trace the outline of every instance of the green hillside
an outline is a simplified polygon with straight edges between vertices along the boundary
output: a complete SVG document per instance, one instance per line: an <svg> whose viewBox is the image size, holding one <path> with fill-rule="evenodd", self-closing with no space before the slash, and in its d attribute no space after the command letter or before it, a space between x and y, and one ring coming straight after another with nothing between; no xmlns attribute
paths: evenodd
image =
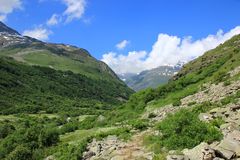
<svg viewBox="0 0 240 160"><path fill-rule="evenodd" d="M90 55L86 50L79 48L67 45L59 44L54 44L44 43L39 41L35 41L29 44L18 44L9 46L2 48L0 46L0 56L7 56L12 57L16 60L26 63L30 65L36 65L43 66L51 68L58 70L67 71L71 71L75 73L79 73L91 78L100 79L106 79L104 80L114 79L119 81L115 74L107 65L102 62L97 60Z"/></svg>
<svg viewBox="0 0 240 160"><path fill-rule="evenodd" d="M24 113L36 113L42 111L53 113L60 112L72 112L75 114L88 114L111 108L115 105L120 104L121 100L127 99L132 92L132 91L123 84L117 81L109 80L92 79L80 74L76 74L71 71L57 71L50 68L35 66L29 66L23 63L14 60L10 58L1 58L0 67L0 73L1 77L0 84L1 88L0 89L1 97L0 101L1 109L0 114Z"/></svg>

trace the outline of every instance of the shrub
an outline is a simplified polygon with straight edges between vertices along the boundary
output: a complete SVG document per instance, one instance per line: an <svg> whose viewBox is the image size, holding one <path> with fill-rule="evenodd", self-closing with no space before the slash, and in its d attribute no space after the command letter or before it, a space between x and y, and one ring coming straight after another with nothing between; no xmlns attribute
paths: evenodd
<svg viewBox="0 0 240 160"><path fill-rule="evenodd" d="M146 121L140 120L133 120L135 121L131 121L130 123L134 129L143 130L147 129L148 125Z"/></svg>
<svg viewBox="0 0 240 160"><path fill-rule="evenodd" d="M173 102L173 106L180 106L182 104L180 99L178 99Z"/></svg>
<svg viewBox="0 0 240 160"><path fill-rule="evenodd" d="M194 100L193 102L189 102L188 105L189 106L195 105L196 103Z"/></svg>
<svg viewBox="0 0 240 160"><path fill-rule="evenodd" d="M31 160L32 154L31 155L31 150L30 150L27 148L21 145L20 145L16 147L14 151L10 153L8 157L7 156L6 160Z"/></svg>
<svg viewBox="0 0 240 160"><path fill-rule="evenodd" d="M148 116L148 118L152 119L150 118L155 118L157 115L155 113L150 113Z"/></svg>
<svg viewBox="0 0 240 160"><path fill-rule="evenodd" d="M208 142L212 142L215 140L219 140L222 136L221 132L213 126L213 125L202 122L198 119L198 114L199 113L184 109L173 115L171 115L161 122L158 127L162 134L162 135L159 140L160 140L161 145L169 149L178 149L191 148L197 145L201 142L203 141Z"/></svg>
<svg viewBox="0 0 240 160"><path fill-rule="evenodd" d="M229 81L224 81L224 86L227 86L231 84L231 82Z"/></svg>
<svg viewBox="0 0 240 160"><path fill-rule="evenodd" d="M3 138L7 137L9 134L13 133L13 132L15 129L13 125L7 123L2 125L1 123L0 128L0 139Z"/></svg>
<svg viewBox="0 0 240 160"><path fill-rule="evenodd" d="M39 138L41 145L41 146L45 146L46 147L51 146L55 144L59 141L59 134L57 130L55 129L45 129L47 130L42 130L42 132L40 134Z"/></svg>

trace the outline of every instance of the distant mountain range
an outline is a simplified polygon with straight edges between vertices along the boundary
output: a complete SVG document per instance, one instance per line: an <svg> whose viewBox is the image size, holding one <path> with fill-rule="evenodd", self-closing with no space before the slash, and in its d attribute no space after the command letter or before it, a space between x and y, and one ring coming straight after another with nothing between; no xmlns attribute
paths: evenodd
<svg viewBox="0 0 240 160"><path fill-rule="evenodd" d="M183 64L184 63L178 63L178 64L174 66L170 65L160 66L156 68L150 70L146 70L141 72L138 74L131 73L121 74L118 75L128 86L136 91L141 90L147 88L155 88L160 85L163 84L167 83L169 79L173 77L181 68Z"/></svg>

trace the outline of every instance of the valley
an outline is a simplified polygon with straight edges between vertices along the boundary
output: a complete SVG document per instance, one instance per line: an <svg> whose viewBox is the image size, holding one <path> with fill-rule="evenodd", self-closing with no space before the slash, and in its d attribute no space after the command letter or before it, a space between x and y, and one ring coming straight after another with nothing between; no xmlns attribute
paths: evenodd
<svg viewBox="0 0 240 160"><path fill-rule="evenodd" d="M99 159L114 160L133 160L137 159L154 160L217 160L225 159L236 160L240 158L240 106L240 35L236 35L221 45L177 69L178 73L173 76L167 83L154 88L142 89L136 93L123 82L117 76L107 65L91 56L89 52L84 49L68 45L47 43L21 36L1 23L0 29L4 34L0 35L2 42L12 38L21 37L20 42L6 43L0 47L0 123L0 159L13 160L30 160L34 159L57 160L95 160Z"/></svg>

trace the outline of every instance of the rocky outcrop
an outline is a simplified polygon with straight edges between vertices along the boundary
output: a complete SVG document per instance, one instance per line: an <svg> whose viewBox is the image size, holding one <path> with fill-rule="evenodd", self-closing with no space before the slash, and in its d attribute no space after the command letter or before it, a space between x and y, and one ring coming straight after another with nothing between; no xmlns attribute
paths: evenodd
<svg viewBox="0 0 240 160"><path fill-rule="evenodd" d="M220 83L216 85L217 84L210 84L212 85L206 84L205 87L206 89L192 95L186 97L181 100L182 106L187 105L191 103L202 103L207 101L212 102L217 102L221 100L227 96L229 96L235 94L239 89L240 91L240 82L239 80L237 81L231 82L231 84L227 86L224 85L224 83Z"/></svg>
<svg viewBox="0 0 240 160"><path fill-rule="evenodd" d="M89 144L85 153L84 151L83 158L85 160L95 160L99 159L108 160L134 160L139 159L152 160L153 155L151 152L147 152L142 146L140 143L141 143L141 139L142 133L140 134L134 135L132 139L134 139L134 140L127 142L122 141L115 136L109 136L100 141L98 141L95 139L93 139L92 143Z"/></svg>

